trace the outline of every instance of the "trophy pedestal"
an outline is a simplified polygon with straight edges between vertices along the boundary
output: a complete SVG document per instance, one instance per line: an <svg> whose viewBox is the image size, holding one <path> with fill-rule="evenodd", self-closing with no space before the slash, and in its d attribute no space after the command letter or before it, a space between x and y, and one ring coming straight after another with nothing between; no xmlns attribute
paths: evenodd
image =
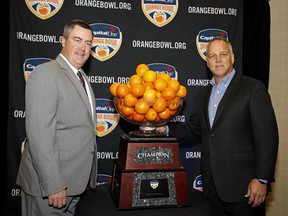
<svg viewBox="0 0 288 216"><path fill-rule="evenodd" d="M175 138L167 137L138 137L128 134L122 134L119 149L119 159L114 161L111 188L112 197L116 203L117 209L147 208L151 208L184 206L188 206L188 192L186 170L181 168L180 164L178 143Z"/></svg>

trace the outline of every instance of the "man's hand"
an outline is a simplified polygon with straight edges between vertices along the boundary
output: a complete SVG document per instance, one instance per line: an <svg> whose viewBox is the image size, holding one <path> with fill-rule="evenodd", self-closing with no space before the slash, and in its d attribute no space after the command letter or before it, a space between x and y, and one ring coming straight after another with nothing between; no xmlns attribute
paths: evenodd
<svg viewBox="0 0 288 216"><path fill-rule="evenodd" d="M166 125L162 125L164 126L160 126L156 127L156 133L157 133L168 135L166 133L167 129Z"/></svg>
<svg viewBox="0 0 288 216"><path fill-rule="evenodd" d="M260 183L258 179L252 179L248 186L247 194L244 196L250 199L248 199L248 204L252 205L252 207L256 207L263 203L265 201L267 193L267 186L266 184Z"/></svg>
<svg viewBox="0 0 288 216"><path fill-rule="evenodd" d="M49 205L54 207L57 208L61 208L66 205L66 191L65 189L61 191L56 193L49 196L48 197L48 203Z"/></svg>

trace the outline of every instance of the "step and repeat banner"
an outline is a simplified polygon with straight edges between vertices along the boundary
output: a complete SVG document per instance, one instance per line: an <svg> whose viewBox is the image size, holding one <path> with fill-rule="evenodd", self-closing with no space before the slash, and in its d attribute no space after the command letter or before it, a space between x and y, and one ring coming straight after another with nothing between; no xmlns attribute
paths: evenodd
<svg viewBox="0 0 288 216"><path fill-rule="evenodd" d="M100 125L96 129L97 133L99 169L99 184L111 182L112 169L114 160L118 158L118 148L121 134L130 132L139 128L120 117L114 108L109 88L113 82L127 83L130 76L134 74L138 64L144 63L154 68L156 72L172 73L188 91L181 110L171 121L176 122L185 122L189 117L195 105L196 96L198 91L209 83L211 76L206 66L206 56L205 49L208 42L215 37L225 37L232 42L236 59L235 66L237 70L242 71L243 6L241 0L125 0L119 1L103 0L10 0L10 29L9 62L9 102L7 136L7 184L6 203L8 215L20 215L20 189L15 182L25 138L25 83L35 66L55 58L61 50L61 37L64 24L73 19L82 19L90 25L95 33L90 58L84 68L96 96L96 103L97 121ZM184 140L179 143L180 150L181 164L187 171L189 185L201 190L201 178L200 163L201 153L199 140Z"/></svg>

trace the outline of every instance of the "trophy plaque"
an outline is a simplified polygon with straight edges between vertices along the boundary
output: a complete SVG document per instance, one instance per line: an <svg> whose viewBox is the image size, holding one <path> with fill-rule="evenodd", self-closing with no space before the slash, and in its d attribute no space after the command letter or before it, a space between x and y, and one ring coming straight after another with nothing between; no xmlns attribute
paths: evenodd
<svg viewBox="0 0 288 216"><path fill-rule="evenodd" d="M118 210L124 209L143 208L176 207L188 205L188 192L186 170L180 166L179 149L177 139L172 137L141 137L130 134L123 134L120 140L119 151L119 155L118 159L114 161L111 188L111 193Z"/></svg>
<svg viewBox="0 0 288 216"><path fill-rule="evenodd" d="M168 137L139 137L128 134L123 134L120 141L118 162L125 170L146 169L178 169L180 166L179 150L178 143L176 138Z"/></svg>

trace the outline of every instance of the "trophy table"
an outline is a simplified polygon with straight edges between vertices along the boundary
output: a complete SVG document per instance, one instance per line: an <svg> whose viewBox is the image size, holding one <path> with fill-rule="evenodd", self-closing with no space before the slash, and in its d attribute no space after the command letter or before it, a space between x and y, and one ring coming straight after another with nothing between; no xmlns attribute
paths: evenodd
<svg viewBox="0 0 288 216"><path fill-rule="evenodd" d="M147 135L140 136L137 134L130 133L121 135L120 139L118 159L114 161L111 188L111 193L118 210L124 209L145 208L175 207L186 206L188 205L188 192L186 170L180 166L179 150L179 146L176 138L163 136L153 136Z"/></svg>

